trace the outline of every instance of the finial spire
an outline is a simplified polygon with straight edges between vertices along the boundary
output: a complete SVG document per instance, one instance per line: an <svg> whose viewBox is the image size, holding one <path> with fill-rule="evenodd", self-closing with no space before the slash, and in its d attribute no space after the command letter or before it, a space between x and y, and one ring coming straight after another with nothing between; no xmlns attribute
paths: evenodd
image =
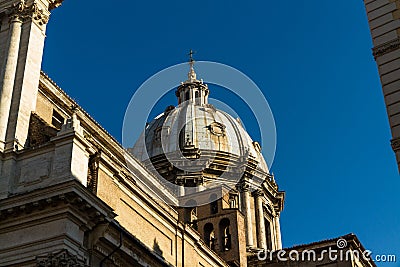
<svg viewBox="0 0 400 267"><path fill-rule="evenodd" d="M194 63L195 62L193 56L195 53L195 52L191 49L188 55L189 55L190 59L190 63Z"/></svg>
<svg viewBox="0 0 400 267"><path fill-rule="evenodd" d="M194 70L194 67L195 61L193 57L193 56L195 52L191 49L188 55L189 55L190 58L189 59L190 70L188 74L188 82L193 82L197 81L197 76Z"/></svg>

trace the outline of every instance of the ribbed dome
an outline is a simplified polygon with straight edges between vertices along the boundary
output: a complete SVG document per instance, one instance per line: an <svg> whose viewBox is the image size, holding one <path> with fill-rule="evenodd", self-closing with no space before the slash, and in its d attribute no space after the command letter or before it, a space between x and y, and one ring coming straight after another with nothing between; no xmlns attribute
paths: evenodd
<svg viewBox="0 0 400 267"><path fill-rule="evenodd" d="M173 153L182 149L182 146L192 146L202 151L213 151L224 152L239 156L247 155L255 160L258 164L257 169L262 171L268 173L268 167L261 153L258 143L254 142L238 120L226 113L216 109L211 104L197 105L190 101L186 101L177 107L162 114L157 117L149 124L132 150L133 155L143 162L154 157L165 154Z"/></svg>
<svg viewBox="0 0 400 267"><path fill-rule="evenodd" d="M179 102L177 107L170 106L166 110L147 125L145 130L130 152L150 169L172 183L191 187L205 185L213 181L236 184L242 177L254 178L262 182L267 177L269 172L268 167L261 153L260 145L252 140L239 121L228 114L208 104L209 91L208 86L198 79L193 67L194 61L191 61L187 81L181 83L175 92Z"/></svg>

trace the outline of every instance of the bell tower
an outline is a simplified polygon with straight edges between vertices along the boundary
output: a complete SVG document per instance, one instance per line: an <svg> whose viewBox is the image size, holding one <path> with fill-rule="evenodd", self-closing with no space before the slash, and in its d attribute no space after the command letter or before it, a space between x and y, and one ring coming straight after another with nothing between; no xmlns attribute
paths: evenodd
<svg viewBox="0 0 400 267"><path fill-rule="evenodd" d="M0 152L4 152L23 149L25 147L28 134L29 123L31 112L35 110L39 83L46 28L47 23L49 19L51 10L61 5L64 0L0 0L0 62L1 66L0 73Z"/></svg>

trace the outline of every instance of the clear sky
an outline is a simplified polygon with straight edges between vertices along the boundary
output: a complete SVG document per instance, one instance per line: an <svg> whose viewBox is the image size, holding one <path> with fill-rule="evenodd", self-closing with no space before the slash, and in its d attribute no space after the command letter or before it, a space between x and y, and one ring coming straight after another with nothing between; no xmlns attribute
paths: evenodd
<svg viewBox="0 0 400 267"><path fill-rule="evenodd" d="M376 66L371 51L372 44L364 8L363 1L342 0L330 1L313 0L297 1L107 1L77 1L65 0L63 6L54 12L48 27L43 69L71 96L115 137L120 140L125 110L133 93L148 78L164 68L186 61L188 49L197 50L196 59L219 62L235 67L249 76L262 90L269 102L276 120L278 141L275 161L271 169L281 189L287 192L285 208L281 216L281 227L284 247L336 237L352 232L357 234L364 246L377 254L396 254L400 262L400 181L393 152L390 147L390 132ZM252 132L252 121L246 122L247 117L245 109L238 112L253 138L257 140L259 132ZM212 97L224 99L222 90L213 90ZM400 266L399 264L379 263L380 266ZM176 104L174 97L169 97L169 104Z"/></svg>

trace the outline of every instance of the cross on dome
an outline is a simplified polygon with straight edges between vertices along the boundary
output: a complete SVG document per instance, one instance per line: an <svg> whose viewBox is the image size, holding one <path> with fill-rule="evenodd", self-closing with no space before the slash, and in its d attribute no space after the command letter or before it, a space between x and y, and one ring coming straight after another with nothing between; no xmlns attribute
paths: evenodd
<svg viewBox="0 0 400 267"><path fill-rule="evenodd" d="M191 49L188 55L189 55L190 59L189 60L190 70L188 74L188 78L187 82L193 83L194 82L198 81L197 78L197 74L195 72L194 67L195 61L193 57L193 56L195 52Z"/></svg>

